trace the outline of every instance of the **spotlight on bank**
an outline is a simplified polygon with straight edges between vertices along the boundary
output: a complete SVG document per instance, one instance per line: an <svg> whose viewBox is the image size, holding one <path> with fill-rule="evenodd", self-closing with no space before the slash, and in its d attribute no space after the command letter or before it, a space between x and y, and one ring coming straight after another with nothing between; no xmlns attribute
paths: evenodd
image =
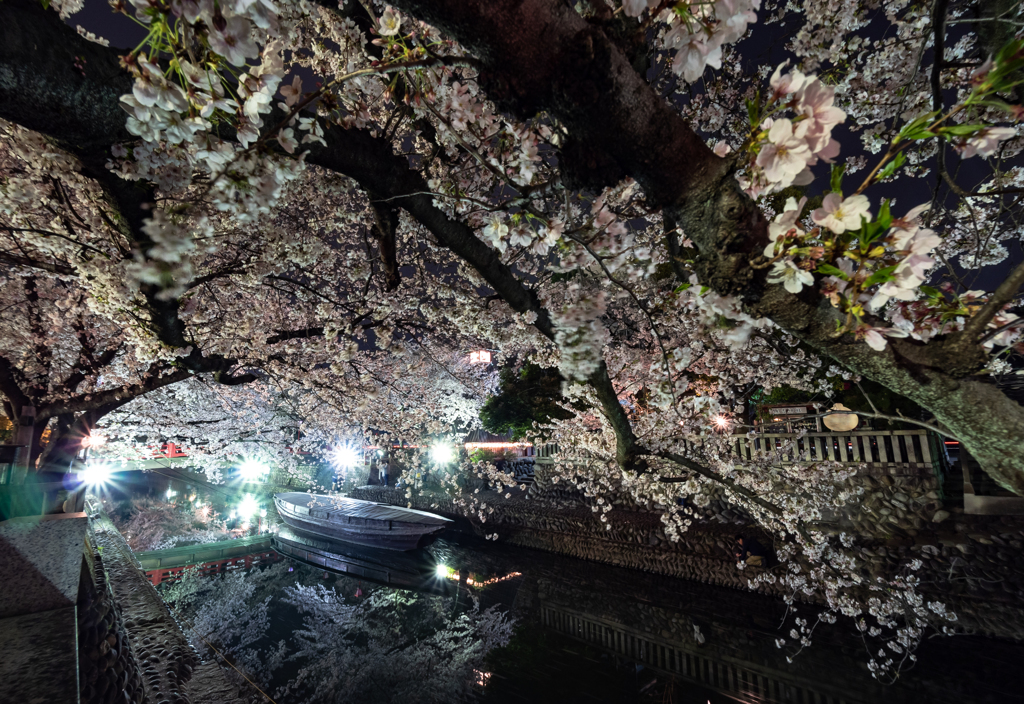
<svg viewBox="0 0 1024 704"><path fill-rule="evenodd" d="M110 465L102 463L90 464L77 474L82 483L90 487L97 487L108 483L111 479L114 471Z"/></svg>
<svg viewBox="0 0 1024 704"><path fill-rule="evenodd" d="M430 451L431 458L435 463L442 464L446 463L452 460L454 455L451 445L439 444L432 447Z"/></svg>
<svg viewBox="0 0 1024 704"><path fill-rule="evenodd" d="M257 499L250 494L246 494L238 507L238 512L241 518L247 518L259 512L260 508Z"/></svg>
<svg viewBox="0 0 1024 704"><path fill-rule="evenodd" d="M360 453L353 447L346 445L342 445L336 447L331 450L329 459L332 465L336 468L340 469L353 467L360 464Z"/></svg>
<svg viewBox="0 0 1024 704"><path fill-rule="evenodd" d="M239 466L239 473L243 481L255 482L260 480L267 475L268 469L266 465L259 461L251 458L245 458Z"/></svg>

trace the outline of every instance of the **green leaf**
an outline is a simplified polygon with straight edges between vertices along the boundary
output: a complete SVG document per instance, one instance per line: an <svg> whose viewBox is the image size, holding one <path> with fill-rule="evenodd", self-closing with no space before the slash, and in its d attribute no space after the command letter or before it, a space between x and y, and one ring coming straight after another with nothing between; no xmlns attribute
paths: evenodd
<svg viewBox="0 0 1024 704"><path fill-rule="evenodd" d="M898 265L894 265L880 269L871 275L863 284L862 288L866 289L876 284L885 282L894 279L895 277L892 273Z"/></svg>
<svg viewBox="0 0 1024 704"><path fill-rule="evenodd" d="M861 216L861 227L857 235L860 245L861 252L866 254L872 242L880 237L887 231L887 227L883 228L877 221L868 222L864 216Z"/></svg>
<svg viewBox="0 0 1024 704"><path fill-rule="evenodd" d="M989 99L987 100L983 100L977 101L971 104L996 108L1012 114L1016 112L1016 106L1008 104L1004 101L997 99Z"/></svg>
<svg viewBox="0 0 1024 704"><path fill-rule="evenodd" d="M847 274L837 267L826 263L820 263L816 269L816 272L825 275L835 276L843 280L850 280Z"/></svg>
<svg viewBox="0 0 1024 704"><path fill-rule="evenodd" d="M918 286L920 291L930 298L936 298L940 296L940 292L936 289L925 285Z"/></svg>
<svg viewBox="0 0 1024 704"><path fill-rule="evenodd" d="M710 289L708 286L701 286L701 288L698 295L702 296L706 294Z"/></svg>
<svg viewBox="0 0 1024 704"><path fill-rule="evenodd" d="M880 228L887 231L892 223L892 219L889 204L889 200L883 198L881 204L878 215L875 221Z"/></svg>
<svg viewBox="0 0 1024 704"><path fill-rule="evenodd" d="M890 177L906 162L906 158L903 152L900 152L876 174L875 179L876 181L880 181Z"/></svg>
<svg viewBox="0 0 1024 704"><path fill-rule="evenodd" d="M980 124L971 124L969 125L953 125L940 128L939 133L943 135L964 136L972 135L986 128L985 126Z"/></svg>
<svg viewBox="0 0 1024 704"><path fill-rule="evenodd" d="M759 91L754 101L749 99L746 102L749 123L752 128L756 128L758 124L758 119L760 100Z"/></svg>
<svg viewBox="0 0 1024 704"><path fill-rule="evenodd" d="M934 135L926 127L938 116L938 112L933 111L920 116L904 126L893 142L895 144L906 140L913 141L929 137Z"/></svg>
<svg viewBox="0 0 1024 704"><path fill-rule="evenodd" d="M674 293L679 293L691 287L693 285L690 283L683 283L674 289Z"/></svg>
<svg viewBox="0 0 1024 704"><path fill-rule="evenodd" d="M843 177L846 169L846 165L845 163L841 165L837 164L833 164L831 170L831 176L830 183L831 191L836 193L842 197L842 190L841 186Z"/></svg>

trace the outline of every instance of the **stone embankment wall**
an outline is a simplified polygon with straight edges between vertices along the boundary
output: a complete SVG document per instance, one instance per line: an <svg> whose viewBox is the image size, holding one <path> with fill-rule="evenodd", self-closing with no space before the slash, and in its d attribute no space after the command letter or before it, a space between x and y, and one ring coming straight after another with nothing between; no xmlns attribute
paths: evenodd
<svg viewBox="0 0 1024 704"><path fill-rule="evenodd" d="M147 701L142 681L142 668L130 645L121 608L116 601L99 551L87 540L83 572L79 589L78 631L80 698L81 704L142 704Z"/></svg>
<svg viewBox="0 0 1024 704"><path fill-rule="evenodd" d="M130 699L94 699L103 702L163 704L241 704L247 700L216 662L202 663L183 632L182 628L139 566L126 542L109 519L102 515L92 520L94 545L102 548L102 558L116 604L112 608L123 616L123 627L118 632L117 643L127 645L123 650L134 652L138 664L141 686L133 691Z"/></svg>
<svg viewBox="0 0 1024 704"><path fill-rule="evenodd" d="M199 659L170 611L138 566L131 551L120 534L108 519L101 517L92 522L97 544L103 547L103 553L115 597L125 617L128 639L142 666L144 687L147 699L150 703L190 704L183 689Z"/></svg>
<svg viewBox="0 0 1024 704"><path fill-rule="evenodd" d="M414 496L411 506L461 519L458 525L481 535L497 534L500 541L613 565L747 590L749 578L761 570L749 567L739 571L734 556L734 534L741 533L771 546L771 538L752 526L743 524L740 516L725 518L723 505L707 507L706 520L696 521L676 543L666 537L657 511L611 510L606 525L587 506L571 505L568 496L560 497L556 507L535 499L504 500L492 495L486 498L485 524L447 497ZM940 600L957 613L962 627L973 633L1024 640L1024 564L1015 558L1024 542L1024 521L1019 517L964 516L950 509L951 519L923 524L921 528L901 528L890 522L860 537L854 549L860 553L863 577L896 573L914 559L921 559L921 590L929 599ZM409 503L403 491L383 487L363 487L351 493L353 497L400 505ZM763 584L757 591L778 598L788 595L779 585ZM883 496L894 497L904 485L894 482Z"/></svg>

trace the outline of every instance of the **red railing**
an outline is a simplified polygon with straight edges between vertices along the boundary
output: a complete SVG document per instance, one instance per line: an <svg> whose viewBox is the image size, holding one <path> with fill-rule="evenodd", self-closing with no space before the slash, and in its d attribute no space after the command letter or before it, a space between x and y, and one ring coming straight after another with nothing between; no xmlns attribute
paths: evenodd
<svg viewBox="0 0 1024 704"><path fill-rule="evenodd" d="M255 565L276 562L282 559L282 555L271 549L250 554L190 565L155 569L146 571L147 577L153 585L157 586L164 582L175 582L181 579L185 570L198 568L201 576L208 576L238 569L248 569Z"/></svg>

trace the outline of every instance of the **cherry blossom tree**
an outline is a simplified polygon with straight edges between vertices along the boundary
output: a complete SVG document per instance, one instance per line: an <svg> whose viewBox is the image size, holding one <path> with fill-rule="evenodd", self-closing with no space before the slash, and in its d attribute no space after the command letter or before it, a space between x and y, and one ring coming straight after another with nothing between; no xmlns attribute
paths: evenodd
<svg viewBox="0 0 1024 704"><path fill-rule="evenodd" d="M490 381L458 363L475 346L497 350L497 359L559 368L571 417L536 430L563 447L559 471L593 496L622 490L674 507L674 497L719 492L793 544L811 567L792 580L794 591L821 590L835 613L872 616L914 644L936 608L891 596L913 580L868 588L858 583L843 541L812 529L828 508L855 499L843 469L827 463L789 468L772 453L738 464L714 430L742 417L750 391L782 385L825 391L836 378L866 377L912 400L935 416L930 425L960 440L1000 485L1023 491L1024 409L990 381L1010 372L1019 334L1020 251L1022 45L1020 8L1006 2L699 2L534 0L238 3L134 0L114 6L145 25L143 43L126 55L60 21L78 10L71 2L47 10L27 0L0 5L0 118L5 120L2 251L7 287L67 286L146 372L153 388L188 377L228 386L258 385L295 403L325 445L345 426L424 438L465 429ZM8 357L9 416L33 399L23 387L58 374L35 366L47 353L33 332ZM785 41L768 49L764 24L776 24ZM671 509L664 518L674 532L686 527L687 517ZM68 334L64 356L85 355Z"/></svg>

